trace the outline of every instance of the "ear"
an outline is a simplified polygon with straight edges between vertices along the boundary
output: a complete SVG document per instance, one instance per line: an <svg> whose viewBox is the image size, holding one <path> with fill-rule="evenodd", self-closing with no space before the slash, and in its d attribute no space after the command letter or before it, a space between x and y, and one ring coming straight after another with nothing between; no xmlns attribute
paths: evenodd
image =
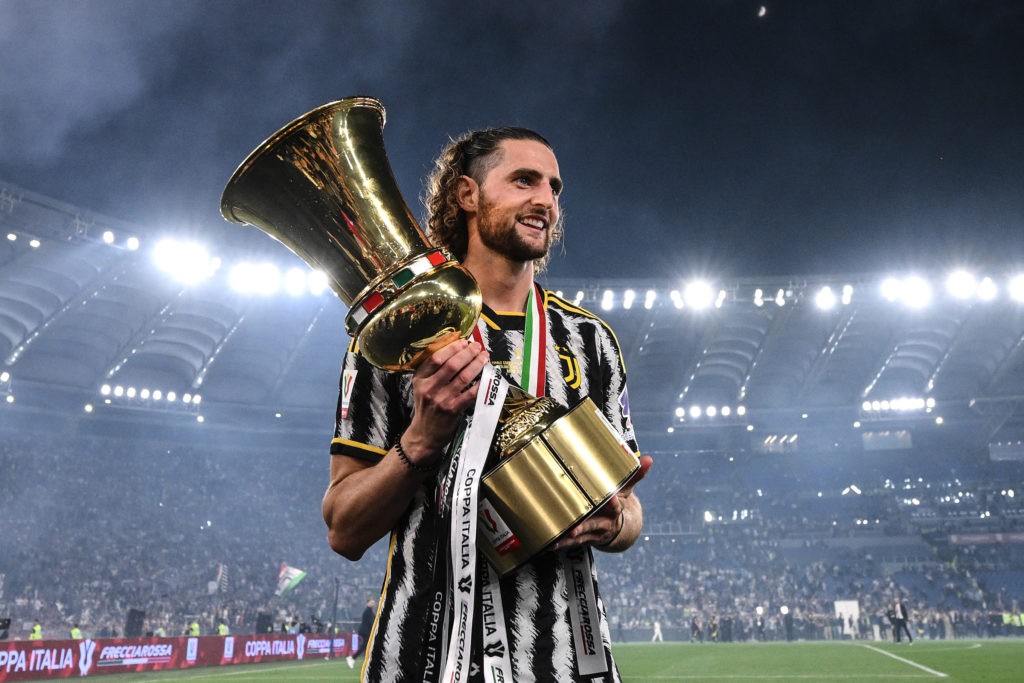
<svg viewBox="0 0 1024 683"><path fill-rule="evenodd" d="M479 200L479 185L475 180L465 174L458 178L455 193L456 200L460 208L469 213L475 213L477 209Z"/></svg>

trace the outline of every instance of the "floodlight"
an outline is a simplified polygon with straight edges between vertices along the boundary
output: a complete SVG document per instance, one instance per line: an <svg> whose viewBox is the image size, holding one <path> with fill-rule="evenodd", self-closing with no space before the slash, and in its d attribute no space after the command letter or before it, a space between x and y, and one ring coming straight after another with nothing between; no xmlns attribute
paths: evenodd
<svg viewBox="0 0 1024 683"><path fill-rule="evenodd" d="M705 414L709 417L715 417L718 413L716 406L708 406L705 411Z"/></svg>
<svg viewBox="0 0 1024 683"><path fill-rule="evenodd" d="M114 389L114 395L115 397L119 397L123 396L124 392L124 387L120 385L116 385Z"/></svg>
<svg viewBox="0 0 1024 683"><path fill-rule="evenodd" d="M978 283L977 294L979 298L984 301L990 301L994 299L998 293L998 288L990 277L985 277Z"/></svg>
<svg viewBox="0 0 1024 683"><path fill-rule="evenodd" d="M686 412L684 408L680 406L676 408L675 412L675 416L678 418L684 418L686 414Z"/></svg>
<svg viewBox="0 0 1024 683"><path fill-rule="evenodd" d="M721 409L721 415L724 417L729 417L731 414L731 410L730 406L723 406Z"/></svg>
<svg viewBox="0 0 1024 683"><path fill-rule="evenodd" d="M743 416L746 414L746 410L745 406L741 405L737 407L737 415L739 416Z"/></svg>
<svg viewBox="0 0 1024 683"><path fill-rule="evenodd" d="M921 308L925 306L930 302L931 296L931 292L930 287L925 280L917 276L910 276L904 280L903 287L903 300L905 304L912 308Z"/></svg>
<svg viewBox="0 0 1024 683"><path fill-rule="evenodd" d="M140 243L137 237L132 236L127 239L125 243L126 248L131 251L135 251L139 249Z"/></svg>
<svg viewBox="0 0 1024 683"><path fill-rule="evenodd" d="M1010 281L1009 287L1010 297L1019 302L1024 302L1024 274L1013 277Z"/></svg>
<svg viewBox="0 0 1024 683"><path fill-rule="evenodd" d="M305 272L301 269L296 267L288 270L285 275L284 280L284 288L287 293L292 296L300 296L306 291L307 285Z"/></svg>
<svg viewBox="0 0 1024 683"><path fill-rule="evenodd" d="M676 309L680 309L684 307L684 303L683 299L678 290L671 290L670 297ZM1024 288L1021 289L1024 290Z"/></svg>
<svg viewBox="0 0 1024 683"><path fill-rule="evenodd" d="M177 397L176 398L176 393L173 391L169 391L166 396L166 400L171 403L175 402Z"/></svg>
<svg viewBox="0 0 1024 683"><path fill-rule="evenodd" d="M144 400L148 400L150 397L150 391L148 388L144 388L140 390L139 394L140 398Z"/></svg>
<svg viewBox="0 0 1024 683"><path fill-rule="evenodd" d="M14 233L8 233L7 235L7 239L12 242L17 240L17 235Z"/></svg>
<svg viewBox="0 0 1024 683"><path fill-rule="evenodd" d="M603 293L601 303L601 309L607 311L612 309L614 305L614 294L612 290L606 289Z"/></svg>
<svg viewBox="0 0 1024 683"><path fill-rule="evenodd" d="M843 286L842 291L842 298L841 300L843 305L848 305L851 303L854 290L852 285L847 284Z"/></svg>
<svg viewBox="0 0 1024 683"><path fill-rule="evenodd" d="M657 295L655 290L647 290L644 301L644 308L650 310L653 306Z"/></svg>
<svg viewBox="0 0 1024 683"><path fill-rule="evenodd" d="M136 391L135 387L129 386L126 391L125 394L127 398L134 398L136 395Z"/></svg>
<svg viewBox="0 0 1024 683"><path fill-rule="evenodd" d="M161 400L161 399L163 395L161 390L157 389L152 392L152 396L153 400L157 401Z"/></svg>
<svg viewBox="0 0 1024 683"><path fill-rule="evenodd" d="M714 521L714 516L713 512L709 510L705 510L703 516L705 522L709 523Z"/></svg>
<svg viewBox="0 0 1024 683"><path fill-rule="evenodd" d="M821 310L830 310L836 306L836 297L831 288L826 285L819 290L815 296L815 303Z"/></svg>
<svg viewBox="0 0 1024 683"><path fill-rule="evenodd" d="M42 245L41 244L40 240L36 239L31 239L29 243L29 246L34 249L38 248Z"/></svg>
<svg viewBox="0 0 1024 683"><path fill-rule="evenodd" d="M106 396L110 395L111 391L111 386L108 384L103 384L100 390L101 395Z"/></svg>
<svg viewBox="0 0 1024 683"><path fill-rule="evenodd" d="M308 274L307 279L310 292L316 296L320 295L327 288L328 284L326 275L321 271L317 270Z"/></svg>
<svg viewBox="0 0 1024 683"><path fill-rule="evenodd" d="M683 299L687 305L697 310L702 310L708 308L714 300L714 293L710 284L705 281L699 280L695 280L686 285L683 292Z"/></svg>
<svg viewBox="0 0 1024 683"><path fill-rule="evenodd" d="M193 242L182 243L167 239L160 242L155 246L153 254L158 267L168 273L175 279L186 284L195 284L204 280L211 276L220 265L219 259L211 258L203 246Z"/></svg>
<svg viewBox="0 0 1024 683"><path fill-rule="evenodd" d="M0 382L6 382L10 380L10 373L7 371L3 371L1 372L0 373Z"/></svg>
<svg viewBox="0 0 1024 683"><path fill-rule="evenodd" d="M692 418L700 418L702 412L700 406L691 406L689 413Z"/></svg>
<svg viewBox="0 0 1024 683"><path fill-rule="evenodd" d="M107 230L102 233L102 241L107 244L113 244L115 237L112 231Z"/></svg>
<svg viewBox="0 0 1024 683"><path fill-rule="evenodd" d="M957 299L965 300L973 296L977 289L977 283L975 277L966 271L962 270L957 270L950 274L946 281L946 287L948 292Z"/></svg>
<svg viewBox="0 0 1024 683"><path fill-rule="evenodd" d="M255 264L243 262L233 268L229 278L232 288L242 293L256 293L268 295L274 293L279 287L281 278L280 273L274 265L269 263Z"/></svg>
<svg viewBox="0 0 1024 683"><path fill-rule="evenodd" d="M881 285L881 293L888 301L893 302L900 297L902 288L900 281L891 277L884 280Z"/></svg>
<svg viewBox="0 0 1024 683"><path fill-rule="evenodd" d="M628 289L624 292L623 299L623 309L631 309L633 302L635 299L635 293L633 289Z"/></svg>
<svg viewBox="0 0 1024 683"><path fill-rule="evenodd" d="M92 404L85 404L83 410L84 408L84 412L89 413L93 412L93 408Z"/></svg>

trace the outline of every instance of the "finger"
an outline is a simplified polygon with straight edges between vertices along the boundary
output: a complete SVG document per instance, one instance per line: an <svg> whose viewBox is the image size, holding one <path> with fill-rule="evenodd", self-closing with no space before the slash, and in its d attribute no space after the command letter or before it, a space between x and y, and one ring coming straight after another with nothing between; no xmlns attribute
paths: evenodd
<svg viewBox="0 0 1024 683"><path fill-rule="evenodd" d="M653 457L644 455L639 458L640 468L623 487L620 491L620 495L627 497L632 494L633 489L647 474L653 463Z"/></svg>
<svg viewBox="0 0 1024 683"><path fill-rule="evenodd" d="M449 381L457 369L462 367L471 356L465 352L473 345L479 346L470 340L460 339L431 354L417 367L414 373L415 377L424 378L431 377L440 373L445 373L444 369L453 363L459 367L448 371L444 381ZM458 359L461 354L466 354L464 360L460 363Z"/></svg>

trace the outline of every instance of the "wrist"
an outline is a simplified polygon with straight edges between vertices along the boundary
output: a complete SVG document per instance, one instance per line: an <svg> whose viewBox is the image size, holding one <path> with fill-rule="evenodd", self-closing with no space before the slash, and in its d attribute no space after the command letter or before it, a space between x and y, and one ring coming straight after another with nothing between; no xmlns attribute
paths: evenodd
<svg viewBox="0 0 1024 683"><path fill-rule="evenodd" d="M401 435L395 442L395 450L400 459L407 469L420 474L428 474L436 471L440 463L440 458L433 455L429 457L414 456L415 459L409 455L403 446Z"/></svg>
<svg viewBox="0 0 1024 683"><path fill-rule="evenodd" d="M619 511L617 529L610 539L596 546L598 549L608 549L620 537L625 527L625 508Z"/></svg>

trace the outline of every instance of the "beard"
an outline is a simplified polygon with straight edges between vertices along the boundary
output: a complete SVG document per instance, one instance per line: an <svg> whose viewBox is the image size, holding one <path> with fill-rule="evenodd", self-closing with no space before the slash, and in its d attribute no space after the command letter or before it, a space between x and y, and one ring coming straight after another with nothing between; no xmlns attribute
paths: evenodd
<svg viewBox="0 0 1024 683"><path fill-rule="evenodd" d="M544 232L544 238L541 245L526 241L517 229L516 214L510 214L489 203L481 191L480 200L480 209L478 215L478 233L481 241L486 247L515 261L526 262L542 259L547 256L551 242L551 224Z"/></svg>

